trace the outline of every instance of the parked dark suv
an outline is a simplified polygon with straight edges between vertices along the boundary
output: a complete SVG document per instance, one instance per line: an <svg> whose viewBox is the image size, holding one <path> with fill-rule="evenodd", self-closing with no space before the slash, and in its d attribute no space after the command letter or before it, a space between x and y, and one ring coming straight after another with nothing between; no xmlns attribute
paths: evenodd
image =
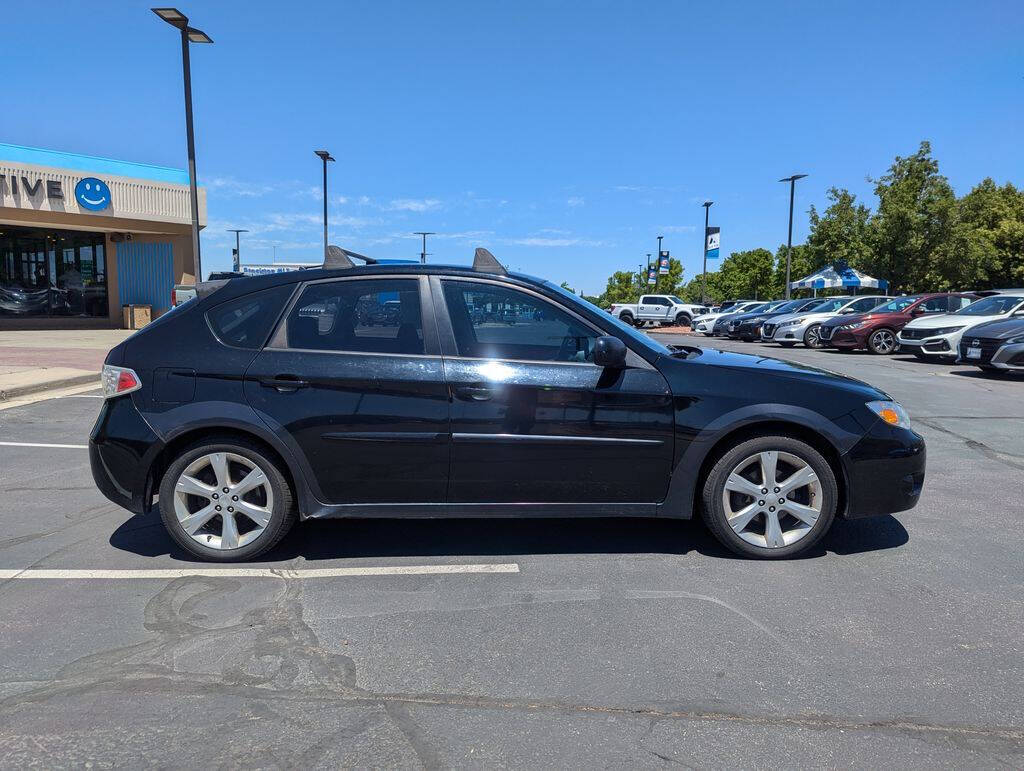
<svg viewBox="0 0 1024 771"><path fill-rule="evenodd" d="M924 479L925 447L901 408L880 391L859 381L768 358L660 344L550 282L506 272L488 252L479 249L473 268L402 264L353 267L340 249L327 268L201 284L196 298L158 319L110 351L103 370L105 400L89 441L94 480L106 496L133 512L145 512L157 495L163 523L177 544L200 558L222 561L250 559L272 547L298 518L359 517L632 516L689 518L699 510L723 545L744 555L768 558L793 556L810 548L827 532L835 516L856 517L902 511L916 505ZM394 326L369 326L356 311L398 303ZM485 306L515 310L514 326L473 312Z"/></svg>

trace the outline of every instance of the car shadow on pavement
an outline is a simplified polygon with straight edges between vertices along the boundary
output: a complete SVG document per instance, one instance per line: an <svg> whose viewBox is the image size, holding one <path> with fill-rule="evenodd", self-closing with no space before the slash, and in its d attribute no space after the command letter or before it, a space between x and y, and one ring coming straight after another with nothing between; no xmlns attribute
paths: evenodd
<svg viewBox="0 0 1024 771"><path fill-rule="evenodd" d="M562 554L685 554L693 551L716 558L743 559L722 547L700 521L648 518L547 518L503 519L359 519L311 520L298 524L280 544L257 560L262 563L301 559L308 561L374 557L492 556ZM828 553L847 555L896 548L908 542L909 536L902 524L892 516L855 520L837 520L828 535L802 559L821 557ZM170 540L155 509L124 522L110 537L110 544L117 549L147 557L168 556L184 562L198 561Z"/></svg>

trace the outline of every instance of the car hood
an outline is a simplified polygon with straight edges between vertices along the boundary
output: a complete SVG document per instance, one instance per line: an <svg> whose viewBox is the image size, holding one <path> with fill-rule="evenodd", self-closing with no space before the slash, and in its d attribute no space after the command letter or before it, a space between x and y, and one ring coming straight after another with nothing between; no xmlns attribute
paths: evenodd
<svg viewBox="0 0 1024 771"><path fill-rule="evenodd" d="M904 327L912 329L934 329L946 327L968 327L991 320L999 317L991 316L976 316L972 317L949 314L939 314L913 319Z"/></svg>
<svg viewBox="0 0 1024 771"><path fill-rule="evenodd" d="M964 340L975 337L993 339L1006 339L1020 336L1024 336L1024 318L1018 318L994 320L974 327L965 333Z"/></svg>
<svg viewBox="0 0 1024 771"><path fill-rule="evenodd" d="M784 322L800 318L807 319L811 319L818 321L829 318L835 314L831 313L815 313L805 312L801 313L791 313L775 316L771 319L771 323L778 325Z"/></svg>
<svg viewBox="0 0 1024 771"><path fill-rule="evenodd" d="M822 322L822 326L829 326L833 327L843 325L875 320L890 314L878 314L867 313L863 314L848 314L844 315L838 314Z"/></svg>
<svg viewBox="0 0 1024 771"><path fill-rule="evenodd" d="M823 385L830 385L864 397L865 401L880 400L889 400L889 396L875 387L849 376L796 362L751 354L731 352L707 348L695 361L707 366L724 367L740 371L748 375L780 376L807 381L819 382Z"/></svg>

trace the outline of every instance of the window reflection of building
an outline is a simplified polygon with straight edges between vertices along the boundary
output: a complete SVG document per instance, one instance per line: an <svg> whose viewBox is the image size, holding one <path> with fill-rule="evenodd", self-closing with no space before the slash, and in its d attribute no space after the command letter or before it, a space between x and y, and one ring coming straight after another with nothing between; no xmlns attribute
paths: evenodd
<svg viewBox="0 0 1024 771"><path fill-rule="evenodd" d="M52 316L82 316L105 317L108 311L104 234L98 233L47 230L0 225L0 315L27 317Z"/></svg>

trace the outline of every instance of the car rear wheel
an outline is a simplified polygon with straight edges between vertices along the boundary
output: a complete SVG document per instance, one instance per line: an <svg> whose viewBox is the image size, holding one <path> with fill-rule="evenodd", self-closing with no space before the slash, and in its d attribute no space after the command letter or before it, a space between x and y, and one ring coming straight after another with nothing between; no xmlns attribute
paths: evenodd
<svg viewBox="0 0 1024 771"><path fill-rule="evenodd" d="M234 438L204 440L185 449L167 468L160 485L159 504L162 521L174 541L191 554L209 561L228 562L252 559L276 545L292 526L296 517L291 487L274 460L257 444Z"/></svg>
<svg viewBox="0 0 1024 771"><path fill-rule="evenodd" d="M634 317L629 313L622 313L619 317L621 321L628 325L635 326Z"/></svg>
<svg viewBox="0 0 1024 771"><path fill-rule="evenodd" d="M898 342L893 331L887 328L881 328L871 333L867 341L868 348L873 354L886 355L894 353L898 347Z"/></svg>
<svg viewBox="0 0 1024 771"><path fill-rule="evenodd" d="M803 339L805 346L809 348L822 348L824 346L820 338L820 324L813 324L805 332Z"/></svg>
<svg viewBox="0 0 1024 771"><path fill-rule="evenodd" d="M812 548L829 529L834 518L838 497L838 489L834 473L824 457L807 443L788 436L766 435L741 442L724 453L709 472L702 491L703 505L702 515L712 532L724 546L741 555L763 559L794 557Z"/></svg>

